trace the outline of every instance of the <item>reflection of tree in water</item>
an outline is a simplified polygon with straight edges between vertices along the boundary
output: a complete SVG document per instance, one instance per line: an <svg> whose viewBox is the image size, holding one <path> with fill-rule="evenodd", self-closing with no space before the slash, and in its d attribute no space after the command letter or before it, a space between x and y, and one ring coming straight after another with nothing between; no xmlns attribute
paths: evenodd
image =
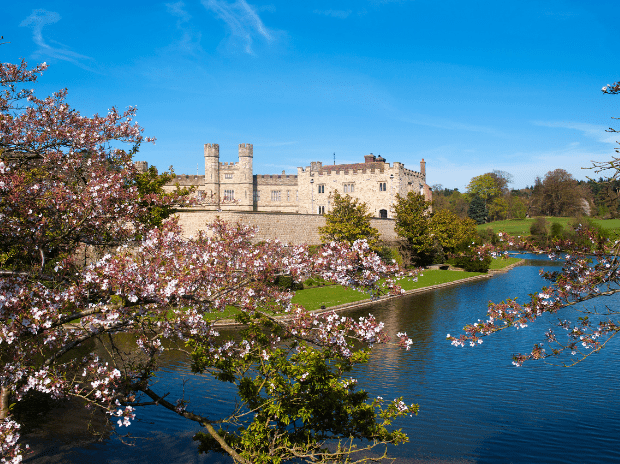
<svg viewBox="0 0 620 464"><path fill-rule="evenodd" d="M28 396L27 401L18 403L14 411L17 417L23 423L21 441L30 445L31 452L25 456L24 462L36 464L69 463L149 463L170 462L224 464L232 463L232 459L218 454L199 455L193 437L198 429L191 423L179 424L176 416L156 406L138 407L136 420L131 427L118 429L107 421L108 417L98 408L87 410L80 399L53 400L47 395L36 392ZM220 396L225 387L208 375L193 374L189 368L190 358L182 349L184 345L174 340L167 340L168 349L176 344L179 350L166 351L161 357L159 362L158 383L174 394L178 394L179 385L184 385L186 394L197 400L192 402L197 409L215 413L233 407L235 403L233 398L224 402ZM126 359L138 360L144 356L135 350L135 335L130 333L118 333L113 336L114 345ZM82 356L93 350L101 359L110 361L109 352L111 342L106 337L91 343L77 355ZM225 329L219 332L225 335L235 334L234 330ZM155 414L168 416L168 420L159 418Z"/></svg>
<svg viewBox="0 0 620 464"><path fill-rule="evenodd" d="M29 395L26 401L17 405L14 412L23 425L22 440L30 445L32 453L26 455L24 462L46 463L65 462L67 452L76 447L85 447L109 438L114 428L108 423L105 413L98 409L87 410L81 401L76 399L60 400L52 400L46 395L37 392Z"/></svg>
<svg viewBox="0 0 620 464"><path fill-rule="evenodd" d="M13 411L18 420L22 425L21 441L28 443L32 452L25 456L24 462L48 463L65 462L67 453L74 447L85 447L109 438L113 432L113 427L107 422L107 418L104 412L97 408L87 410L81 400L74 398L55 400L48 395L35 391L30 391L27 395L25 401L16 403ZM74 352L75 356L83 356L96 348L95 342L85 343L81 350Z"/></svg>

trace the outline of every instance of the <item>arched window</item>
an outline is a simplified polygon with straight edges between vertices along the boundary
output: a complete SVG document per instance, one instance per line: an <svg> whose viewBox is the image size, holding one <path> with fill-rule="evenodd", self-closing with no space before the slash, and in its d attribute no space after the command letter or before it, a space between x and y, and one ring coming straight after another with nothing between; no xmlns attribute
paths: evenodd
<svg viewBox="0 0 620 464"><path fill-rule="evenodd" d="M383 219L387 219L388 217L388 213L386 209L381 209L379 212L380 218Z"/></svg>

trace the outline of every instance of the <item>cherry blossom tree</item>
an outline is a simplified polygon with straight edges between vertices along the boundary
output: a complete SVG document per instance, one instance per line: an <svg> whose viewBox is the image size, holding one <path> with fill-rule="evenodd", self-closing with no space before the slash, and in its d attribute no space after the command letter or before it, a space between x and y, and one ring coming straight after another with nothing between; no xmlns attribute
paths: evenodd
<svg viewBox="0 0 620 464"><path fill-rule="evenodd" d="M511 237L507 234L501 234L500 248L546 251L551 258L563 258L564 262L561 271L540 273L550 284L530 296L529 301L522 304L511 298L500 303L489 303L486 319L464 326L464 333L458 336L448 334L447 338L456 346L474 346L483 342L483 338L492 334L513 328L524 328L546 314L557 314L560 318L556 328L550 328L541 342L534 345L530 352L513 355L513 364L520 366L527 361L555 358L560 365L570 366L582 361L601 350L620 333L620 311L617 306L617 300L610 298L620 293L620 240L605 238L584 224L578 231L577 240L557 240L547 249L543 250L524 239ZM593 167L596 173L607 172L609 179L617 179L620 174L619 157L613 157L611 161L595 163ZM612 95L620 93L620 82L602 88L603 93ZM563 319L561 315L571 312L575 315L576 320ZM600 302L596 307L587 304L592 300ZM608 132L618 132L611 127Z"/></svg>
<svg viewBox="0 0 620 464"><path fill-rule="evenodd" d="M145 221L152 208L164 208L183 199L140 191L132 158L142 143L151 141L134 121L135 108L86 117L67 105L65 89L43 100L19 86L36 80L46 66L31 68L22 64L0 64L0 341L0 462L21 462L24 449L19 441L19 427L10 405L28 400L29 394L35 390L57 399L78 397L85 405L103 410L119 427L129 426L141 407L161 407L200 426L199 449L226 452L237 462L280 462L292 459L323 462L366 461L367 451L375 446L406 441L406 435L389 427L396 417L417 413L417 405L406 405L401 398L386 402L357 389L354 379L344 377L355 365L366 361L372 344L389 342L382 325L371 316L356 320L331 313L313 314L291 303L292 293L274 285L276 276L286 274L299 281L313 274L363 292L399 294L401 290L390 277L400 274L396 266L384 264L363 240L352 244L328 243L311 258L306 247L289 247L277 242L253 242L251 229L218 221L196 237L184 238L176 221ZM240 406L221 418L196 410L181 394L159 391L153 380L165 353L172 350L184 353L195 372L209 372L219 379L237 385ZM246 327L234 340L220 335L213 325L223 309L235 308L237 321ZM118 342L119 334L130 335L134 349L126 350ZM394 343L407 350L412 342L401 332ZM359 440L366 440L367 445L357 448ZM95 342L97 349L84 351Z"/></svg>

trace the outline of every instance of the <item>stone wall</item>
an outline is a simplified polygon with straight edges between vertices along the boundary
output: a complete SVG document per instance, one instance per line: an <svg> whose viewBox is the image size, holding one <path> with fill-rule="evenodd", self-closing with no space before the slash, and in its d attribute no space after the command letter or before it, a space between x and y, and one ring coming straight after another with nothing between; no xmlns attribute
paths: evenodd
<svg viewBox="0 0 620 464"><path fill-rule="evenodd" d="M217 211L196 208L188 208L176 213L185 236L195 236L199 230L204 230L206 224L215 220L218 216L223 220L231 222L238 222L257 227L256 240L277 239L285 243L296 244L317 244L321 243L318 228L325 225L325 218L320 215L252 212ZM394 230L394 220L388 219L371 219L371 225L379 230L382 240L390 242L399 240Z"/></svg>

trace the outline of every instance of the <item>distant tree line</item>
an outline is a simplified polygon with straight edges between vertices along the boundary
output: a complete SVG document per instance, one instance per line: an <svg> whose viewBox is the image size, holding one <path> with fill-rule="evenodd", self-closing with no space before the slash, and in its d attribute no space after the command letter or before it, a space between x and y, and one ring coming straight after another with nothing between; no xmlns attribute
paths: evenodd
<svg viewBox="0 0 620 464"><path fill-rule="evenodd" d="M432 185L434 211L447 210L462 218L468 217L480 224L492 221L508 219L522 219L527 217L546 216L564 217L585 215L607 218L615 218L620 216L620 203L618 199L620 191L620 180L598 180L578 181L564 169L556 169L546 173L543 178L537 177L533 186L517 189L510 189L508 185L512 183L512 175L508 172L496 170L474 177L469 182L465 193L461 193L458 189L448 189L439 184Z"/></svg>

